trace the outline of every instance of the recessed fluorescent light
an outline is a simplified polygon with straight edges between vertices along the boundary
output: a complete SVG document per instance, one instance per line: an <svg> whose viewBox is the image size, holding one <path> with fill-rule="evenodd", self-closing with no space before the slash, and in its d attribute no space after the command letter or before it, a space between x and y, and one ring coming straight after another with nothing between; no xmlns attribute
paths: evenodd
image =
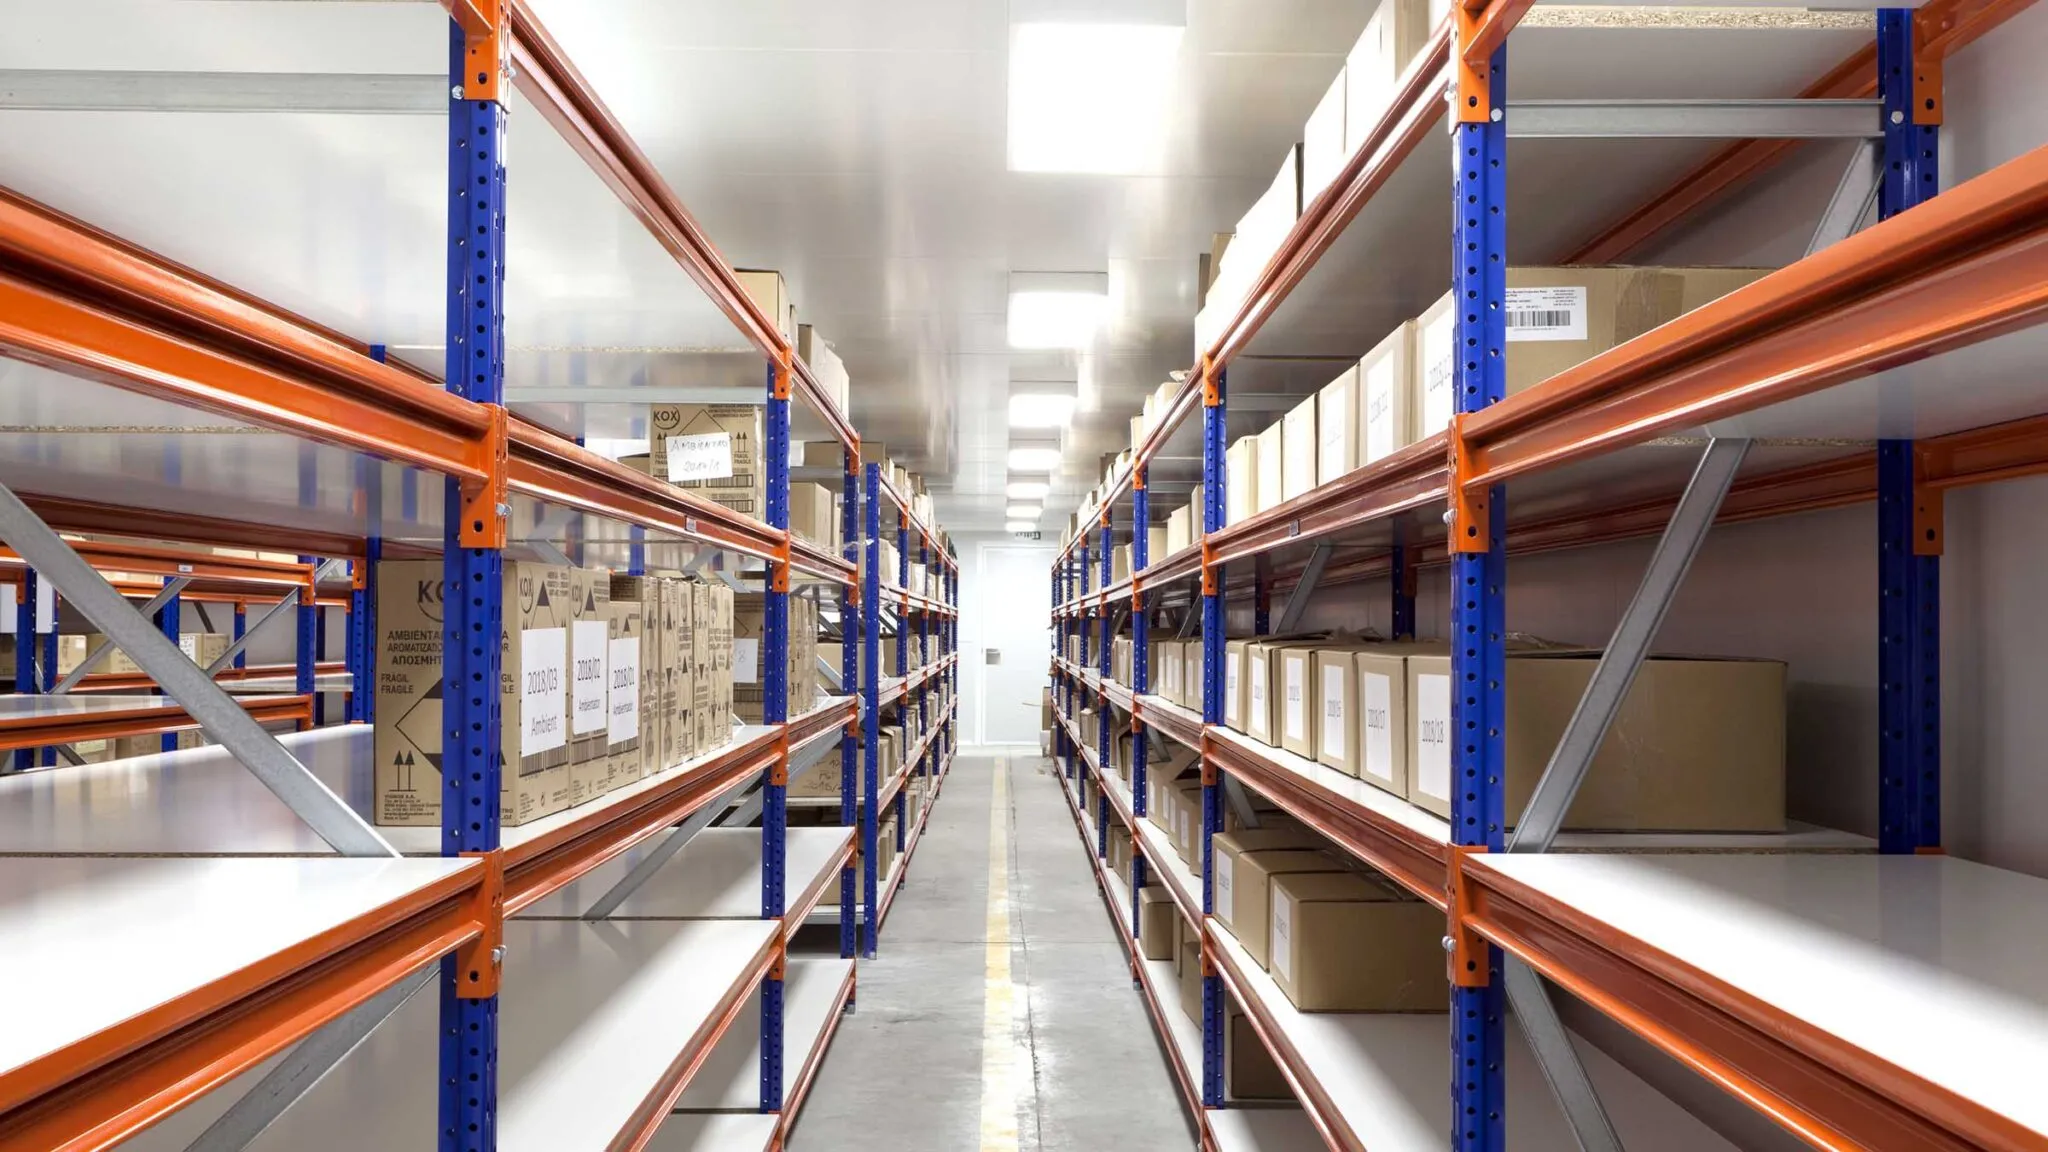
<svg viewBox="0 0 2048 1152"><path fill-rule="evenodd" d="M1172 80L1183 30L1178 25L1095 23L1022 23L1012 26L1009 63L1008 161L1011 171L1122 174L1157 171L1168 117L1175 103Z"/></svg>
<svg viewBox="0 0 2048 1152"><path fill-rule="evenodd" d="M1042 507L1038 505L1011 505L1006 508L1006 517L1015 520L1035 520L1042 515Z"/></svg>
<svg viewBox="0 0 2048 1152"><path fill-rule="evenodd" d="M1011 471L1042 473L1051 473L1059 467L1062 453L1056 447L1034 447L1014 447L1009 450L1008 466Z"/></svg>
<svg viewBox="0 0 2048 1152"><path fill-rule="evenodd" d="M1010 277L1007 323L1008 344L1013 348L1031 350L1081 350L1089 347L1109 316L1109 282L1107 273L1083 272L1014 272Z"/></svg>
<svg viewBox="0 0 2048 1152"><path fill-rule="evenodd" d="M1070 422L1078 402L1077 396L1038 392L1012 393L1009 402L1009 425L1013 428L1062 428Z"/></svg>
<svg viewBox="0 0 2048 1152"><path fill-rule="evenodd" d="M1012 499L1043 501L1050 493L1050 483L1030 481L1013 481L1007 485L1006 496Z"/></svg>
<svg viewBox="0 0 2048 1152"><path fill-rule="evenodd" d="M1006 531L1018 533L1036 532L1038 528L1036 524L1032 522L1011 521L1006 524Z"/></svg>

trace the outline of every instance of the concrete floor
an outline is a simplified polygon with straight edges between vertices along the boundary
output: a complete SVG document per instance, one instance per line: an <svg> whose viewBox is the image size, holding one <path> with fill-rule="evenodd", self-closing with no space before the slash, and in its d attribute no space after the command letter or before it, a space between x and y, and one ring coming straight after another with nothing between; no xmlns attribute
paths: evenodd
<svg viewBox="0 0 2048 1152"><path fill-rule="evenodd" d="M1036 757L960 757L953 769L882 933L878 957L858 965L858 1011L843 1023L789 1140L789 1152L1009 1152L1187 1152L1196 1139L1088 865L1049 761ZM985 1002L990 993L988 946L991 825L995 772L1007 774L1010 978L1013 991L1012 1042L1023 1067L1016 1079L1017 1140L984 1140L982 1079Z"/></svg>

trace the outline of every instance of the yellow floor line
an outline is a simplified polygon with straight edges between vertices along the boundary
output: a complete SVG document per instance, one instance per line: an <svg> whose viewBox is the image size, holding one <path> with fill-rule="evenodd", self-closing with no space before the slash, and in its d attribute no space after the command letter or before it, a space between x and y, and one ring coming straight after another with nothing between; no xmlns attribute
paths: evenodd
<svg viewBox="0 0 2048 1152"><path fill-rule="evenodd" d="M994 765L990 822L988 892L985 932L986 948L985 1003L982 1066L981 1152L1014 1152L1018 1147L1019 1076L1027 1065L1016 1036L1009 914L1009 892L1007 759L997 759Z"/></svg>

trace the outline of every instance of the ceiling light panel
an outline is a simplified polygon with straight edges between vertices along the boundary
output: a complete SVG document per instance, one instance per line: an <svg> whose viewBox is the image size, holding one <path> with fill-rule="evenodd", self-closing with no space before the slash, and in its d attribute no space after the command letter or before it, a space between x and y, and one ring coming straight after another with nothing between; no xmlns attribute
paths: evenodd
<svg viewBox="0 0 2048 1152"><path fill-rule="evenodd" d="M1009 72L1008 158L1011 171L1120 175L1158 171L1169 115L1174 105L1173 79L1184 29L1179 24L1079 22L1016 23L1011 29Z"/></svg>
<svg viewBox="0 0 2048 1152"><path fill-rule="evenodd" d="M1011 472L1050 473L1058 469L1061 462L1061 453L1057 447L1045 446L1013 446L1009 451L1007 464Z"/></svg>
<svg viewBox="0 0 2048 1152"><path fill-rule="evenodd" d="M1006 488L1006 496L1011 499L1029 501L1043 501L1050 493L1050 483L1035 481L1011 481Z"/></svg>

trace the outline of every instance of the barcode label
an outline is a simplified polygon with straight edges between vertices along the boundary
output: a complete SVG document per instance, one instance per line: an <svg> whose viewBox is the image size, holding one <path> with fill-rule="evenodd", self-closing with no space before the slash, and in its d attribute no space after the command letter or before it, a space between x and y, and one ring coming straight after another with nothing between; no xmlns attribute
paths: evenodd
<svg viewBox="0 0 2048 1152"><path fill-rule="evenodd" d="M1528 341L1582 341L1587 339L1587 290L1583 287L1542 287L1538 288L1510 288L1507 292L1505 315L1506 338L1509 342Z"/></svg>

